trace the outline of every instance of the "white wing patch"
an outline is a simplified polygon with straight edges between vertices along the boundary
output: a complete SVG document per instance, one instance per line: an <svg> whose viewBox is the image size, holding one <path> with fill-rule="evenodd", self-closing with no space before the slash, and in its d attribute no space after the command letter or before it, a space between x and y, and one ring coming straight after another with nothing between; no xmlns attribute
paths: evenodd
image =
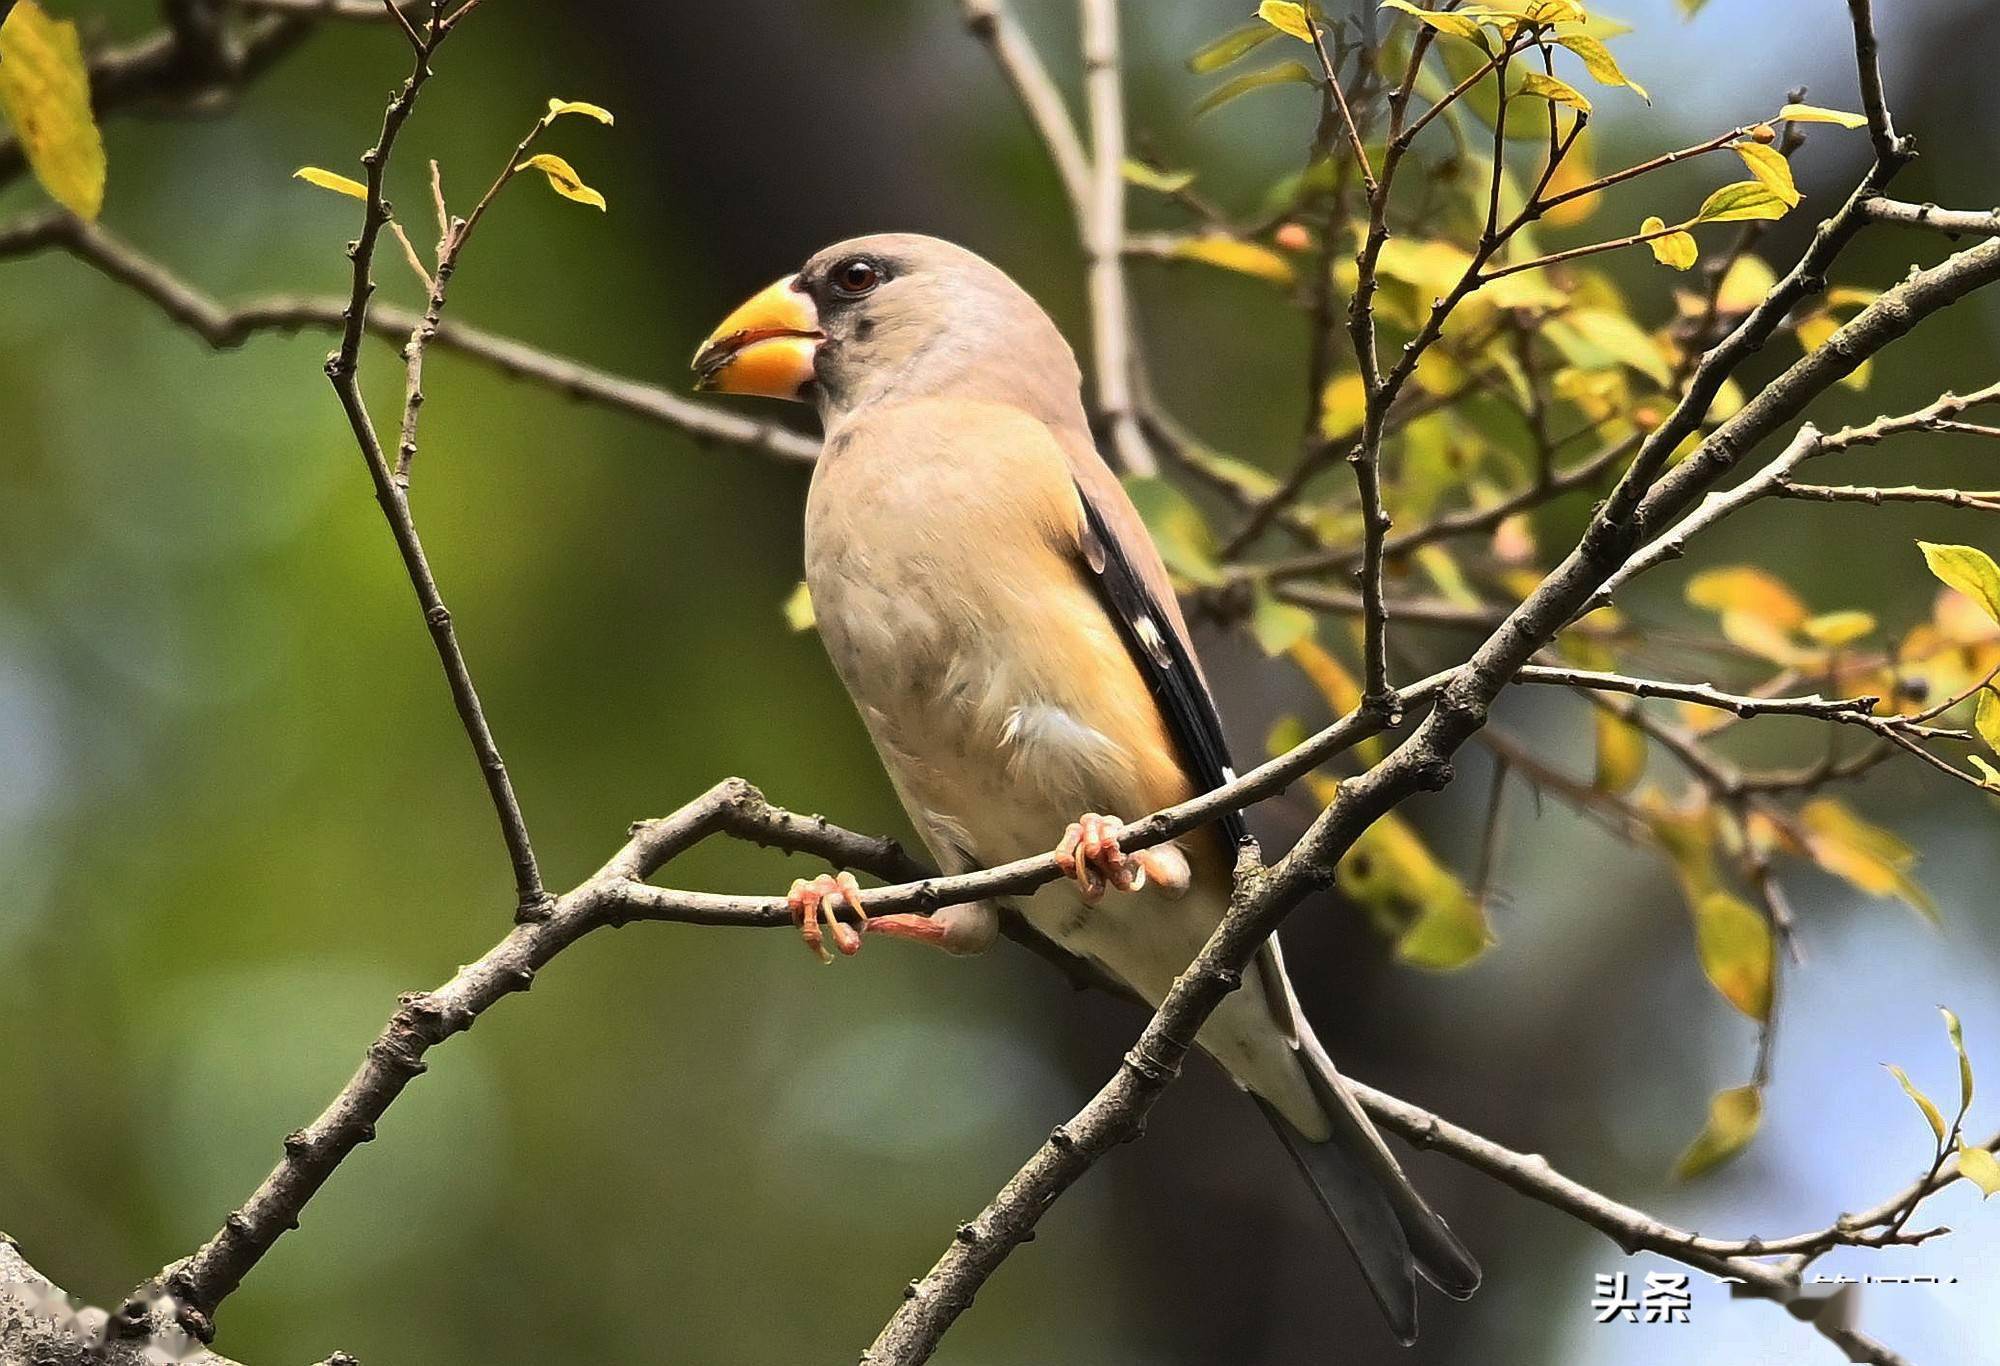
<svg viewBox="0 0 2000 1366"><path fill-rule="evenodd" d="M1035 775L1049 786L1067 790L1098 790L1104 787L1105 773L1125 774L1131 765L1125 750L1102 732L1079 721L1068 711L1047 703L1017 705L1006 713L1000 732L1010 772Z"/></svg>

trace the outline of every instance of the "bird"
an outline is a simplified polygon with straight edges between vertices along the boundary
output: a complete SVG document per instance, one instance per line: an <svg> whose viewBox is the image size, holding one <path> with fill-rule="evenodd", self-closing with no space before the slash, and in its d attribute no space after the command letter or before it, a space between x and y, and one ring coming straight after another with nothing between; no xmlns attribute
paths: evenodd
<svg viewBox="0 0 2000 1366"><path fill-rule="evenodd" d="M932 236L890 232L829 246L728 314L693 358L697 390L812 402L824 428L804 516L804 575L819 634L913 825L945 872L966 872L1053 850L1064 876L1011 903L1033 930L1157 1007L1217 926L1228 905L1237 843L1248 836L1240 813L1143 851L1120 848L1124 823L1213 789L1233 778L1221 724L1163 560L1129 496L1094 444L1074 353L1047 312L1005 272L970 250ZM1397 1339L1415 1341L1418 1275L1455 1299L1470 1296L1482 1276L1473 1256L1414 1188L1304 1018L1274 937L1201 1029L1197 1042L1263 1109L1350 1249ZM866 915L866 894L849 871L795 881L787 899L807 945L825 961L860 950L863 933L912 939L958 955L984 951L999 933L1001 907L989 901L948 906L927 915Z"/></svg>

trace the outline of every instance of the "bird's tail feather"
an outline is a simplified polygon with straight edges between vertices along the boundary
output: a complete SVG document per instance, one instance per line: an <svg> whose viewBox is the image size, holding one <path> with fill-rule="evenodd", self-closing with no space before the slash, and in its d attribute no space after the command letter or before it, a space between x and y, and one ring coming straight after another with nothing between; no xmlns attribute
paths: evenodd
<svg viewBox="0 0 2000 1366"><path fill-rule="evenodd" d="M1419 1274L1453 1298L1466 1299L1480 1284L1481 1270L1465 1247L1411 1185L1381 1137L1316 1039L1306 1030L1301 1033L1298 1057L1331 1122L1332 1136L1322 1143L1305 1139L1268 1104L1259 1103L1350 1248L1395 1335L1407 1344L1416 1337L1415 1274Z"/></svg>

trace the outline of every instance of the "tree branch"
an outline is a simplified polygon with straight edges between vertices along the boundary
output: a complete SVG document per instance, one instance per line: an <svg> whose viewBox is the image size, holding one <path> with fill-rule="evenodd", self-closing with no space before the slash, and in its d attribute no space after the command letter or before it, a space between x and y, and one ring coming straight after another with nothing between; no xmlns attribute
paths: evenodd
<svg viewBox="0 0 2000 1366"><path fill-rule="evenodd" d="M217 349L233 349L260 332L342 331L345 300L270 295L230 307L199 291L98 224L83 222L58 209L32 212L0 228L0 258L26 255L50 247L62 249L155 304L173 321ZM783 427L692 400L664 388L612 374L476 327L444 320L432 341L433 346L486 364L510 377L531 381L569 397L679 431L693 439L750 449L789 464L809 465L817 458L818 442ZM400 347L421 321L421 314L376 303L365 318L369 334Z"/></svg>
<svg viewBox="0 0 2000 1366"><path fill-rule="evenodd" d="M1135 370L1131 312L1123 261L1125 234L1125 128L1117 0L1080 0L1084 80L1091 140L1088 210L1081 221L1087 267L1092 335L1091 351L1097 399L1119 467L1127 474L1152 474L1157 468L1138 421L1133 391Z"/></svg>

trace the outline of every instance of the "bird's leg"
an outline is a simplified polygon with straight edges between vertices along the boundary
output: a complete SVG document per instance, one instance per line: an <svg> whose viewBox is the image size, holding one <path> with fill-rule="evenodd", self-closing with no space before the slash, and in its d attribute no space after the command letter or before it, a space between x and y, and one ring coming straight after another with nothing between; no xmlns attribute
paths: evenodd
<svg viewBox="0 0 2000 1366"><path fill-rule="evenodd" d="M997 936L999 921L997 909L986 903L966 903L943 907L930 915L901 914L876 917L866 921L864 928L870 932L911 939L956 955L978 954L988 948Z"/></svg>
<svg viewBox="0 0 2000 1366"><path fill-rule="evenodd" d="M943 907L932 915L896 914L870 918L862 904L862 890L850 872L795 880L786 899L806 945L826 964L834 961L824 942L827 931L842 955L853 956L862 947L862 934L838 915L842 904L853 912L863 931L911 939L956 955L983 953L998 935L998 910L985 903L968 903Z"/></svg>
<svg viewBox="0 0 2000 1366"><path fill-rule="evenodd" d="M841 954L851 956L861 948L861 935L838 916L839 907L844 903L866 927L869 922L862 901L861 887L851 873L843 871L837 874L822 874L810 881L797 878L788 893L787 902L805 944L824 963L832 963L833 957L824 946L821 924L822 918Z"/></svg>
<svg viewBox="0 0 2000 1366"><path fill-rule="evenodd" d="M1054 852L1059 868L1076 881L1085 904L1096 905L1108 889L1137 892L1151 882L1170 898L1184 894L1191 882L1191 872L1185 855L1175 844L1168 843L1127 855L1118 845L1125 824L1116 817L1088 813L1069 825Z"/></svg>

